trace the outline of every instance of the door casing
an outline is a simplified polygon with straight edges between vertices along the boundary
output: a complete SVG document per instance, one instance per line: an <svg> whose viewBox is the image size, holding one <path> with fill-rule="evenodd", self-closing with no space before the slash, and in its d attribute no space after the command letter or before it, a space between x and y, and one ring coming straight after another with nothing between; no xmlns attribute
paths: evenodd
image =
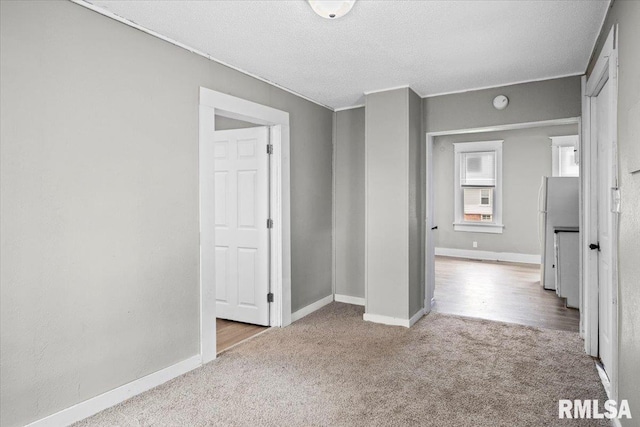
<svg viewBox="0 0 640 427"><path fill-rule="evenodd" d="M618 87L617 83L618 53L616 36L617 32L617 24L611 29L589 79L583 78L583 127L582 132L584 141L581 159L581 178L583 186L583 221L582 266L581 270L583 295L582 300L584 308L581 317L583 323L581 327L584 331L585 351L596 358L599 353L599 304L598 263L597 252L588 249L588 244L597 242L598 230L598 197L597 174L598 167L597 148L597 121L592 118L595 111L595 99L604 85L609 81L611 90L610 109L609 114L611 119L610 128L612 144L611 168L613 176L614 187L611 193L617 191L618 173L617 144L617 107ZM618 217L618 213L614 211L611 226L612 271L611 296L612 305L611 346L610 388L611 392L610 399L616 400L618 395Z"/></svg>
<svg viewBox="0 0 640 427"><path fill-rule="evenodd" d="M431 230L436 225L435 220L435 188L436 184L433 174L433 147L436 137L444 136L470 134L535 128L539 127L556 126L576 124L581 128L581 117L573 117L571 118L555 119L542 121L518 123L485 127L451 130L435 132L427 132L426 135L426 193L424 196L426 200L425 237L425 299L424 303L425 313L429 312L434 303L435 283L435 230Z"/></svg>
<svg viewBox="0 0 640 427"><path fill-rule="evenodd" d="M291 244L290 221L290 174L289 113L209 89L200 87L199 119L199 155L200 237L200 350L203 364L216 358L216 339L215 256L215 231L213 197L202 197L206 194L214 194L214 157L215 119L216 115L270 127L269 138L273 148L270 172L271 191L269 196L273 223L270 242L270 269L271 291L274 295L274 300L269 307L271 326L288 326L291 322Z"/></svg>

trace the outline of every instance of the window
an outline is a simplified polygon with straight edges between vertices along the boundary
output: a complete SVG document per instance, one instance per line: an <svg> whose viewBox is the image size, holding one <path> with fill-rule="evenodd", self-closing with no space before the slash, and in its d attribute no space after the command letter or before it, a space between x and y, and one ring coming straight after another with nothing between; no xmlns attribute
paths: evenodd
<svg viewBox="0 0 640 427"><path fill-rule="evenodd" d="M552 142L552 176L559 177L579 177L579 168L577 152L578 148L578 135L569 135L571 136L552 137L550 138Z"/></svg>
<svg viewBox="0 0 640 427"><path fill-rule="evenodd" d="M502 233L502 205L501 201L502 189L502 141L478 142L458 143L454 144L455 160L455 197L454 210L455 214L454 227L455 231Z"/></svg>
<svg viewBox="0 0 640 427"><path fill-rule="evenodd" d="M491 206L490 197L491 199L491 191L487 189L483 189L482 191L481 189L481 198L480 205L483 206Z"/></svg>
<svg viewBox="0 0 640 427"><path fill-rule="evenodd" d="M464 205L463 210L464 215L463 217L464 221L483 221L492 220L485 217L493 217L493 207L491 202L493 193L492 189L484 188L477 188L463 188Z"/></svg>

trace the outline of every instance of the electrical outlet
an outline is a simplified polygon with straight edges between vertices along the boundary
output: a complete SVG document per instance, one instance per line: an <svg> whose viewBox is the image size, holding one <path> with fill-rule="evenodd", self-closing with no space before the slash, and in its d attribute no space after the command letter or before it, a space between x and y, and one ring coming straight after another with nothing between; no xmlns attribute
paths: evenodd
<svg viewBox="0 0 640 427"><path fill-rule="evenodd" d="M473 241L473 248L477 248L478 247L478 243L477 241Z"/></svg>

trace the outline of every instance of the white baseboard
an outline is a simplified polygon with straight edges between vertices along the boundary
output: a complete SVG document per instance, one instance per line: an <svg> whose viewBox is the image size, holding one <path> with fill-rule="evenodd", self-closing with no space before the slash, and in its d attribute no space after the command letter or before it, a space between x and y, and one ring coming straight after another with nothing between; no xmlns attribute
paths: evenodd
<svg viewBox="0 0 640 427"><path fill-rule="evenodd" d="M541 264L541 256L533 254L526 254L503 252L496 252L473 250L443 248L435 247L435 255L440 256L463 258L482 260L498 261L533 264Z"/></svg>
<svg viewBox="0 0 640 427"><path fill-rule="evenodd" d="M376 323L393 326L400 326L409 327L409 320L407 319L397 318L388 316L372 314L370 313L365 313L363 316L363 320L371 322Z"/></svg>
<svg viewBox="0 0 640 427"><path fill-rule="evenodd" d="M435 300L433 297L431 300L425 299L424 302L424 314L429 313L435 304Z"/></svg>
<svg viewBox="0 0 640 427"><path fill-rule="evenodd" d="M308 315L317 310L334 301L334 295L330 295L309 305L291 314L291 322L294 322Z"/></svg>
<svg viewBox="0 0 640 427"><path fill-rule="evenodd" d="M170 380L201 366L201 356L197 355L156 372L77 404L29 424L25 427L43 427L69 425L87 418L126 400L160 385Z"/></svg>
<svg viewBox="0 0 640 427"><path fill-rule="evenodd" d="M360 297L355 297L346 295L336 294L335 293L334 298L335 302L340 302L354 305L365 306L365 299Z"/></svg>
<svg viewBox="0 0 640 427"><path fill-rule="evenodd" d="M419 320L425 313L424 309L420 309L411 319L405 319L392 317L388 316L366 313L363 316L363 320L371 322L376 323L393 326L400 326L404 327L409 328Z"/></svg>
<svg viewBox="0 0 640 427"><path fill-rule="evenodd" d="M609 379L603 367L599 362L595 362L595 366L604 389L606 393L608 399L611 399L611 384Z"/></svg>
<svg viewBox="0 0 640 427"><path fill-rule="evenodd" d="M425 315L425 309L423 308L421 309L409 319L409 327L413 326L413 325Z"/></svg>

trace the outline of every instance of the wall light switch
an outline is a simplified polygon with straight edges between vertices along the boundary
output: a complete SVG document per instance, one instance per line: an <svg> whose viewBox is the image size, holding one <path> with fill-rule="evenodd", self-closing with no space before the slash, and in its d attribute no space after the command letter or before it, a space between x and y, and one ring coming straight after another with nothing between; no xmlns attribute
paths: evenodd
<svg viewBox="0 0 640 427"><path fill-rule="evenodd" d="M473 248L477 248L478 247L478 243L475 241L473 241Z"/></svg>

